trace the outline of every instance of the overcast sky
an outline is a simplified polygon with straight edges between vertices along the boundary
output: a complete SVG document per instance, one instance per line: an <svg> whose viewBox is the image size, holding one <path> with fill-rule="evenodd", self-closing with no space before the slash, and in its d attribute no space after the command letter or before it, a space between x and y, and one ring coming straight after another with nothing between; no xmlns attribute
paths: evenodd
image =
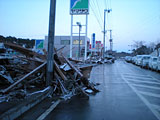
<svg viewBox="0 0 160 120"><path fill-rule="evenodd" d="M139 40L146 41L146 43L152 42L156 42L160 37L160 0L90 0L90 13L88 17L89 21L88 22L88 37L91 38L91 34L94 33L96 34L96 40L99 40L103 41L103 36L102 32L103 28L103 14L105 8L111 8L112 12L107 15L106 19L107 23L106 28L113 30L113 36L114 50L121 51L128 51L129 45L133 44L133 40ZM37 39L44 39L44 36L48 34L49 12L50 0L0 0L0 35L7 36L12 36L24 38ZM71 17L69 13L70 4L70 0L57 0L56 19L56 35L70 35ZM74 16L74 23L79 22L84 23L85 16L79 15L81 16ZM107 34L107 47L109 47L109 42L108 38L109 34ZM82 31L85 30L82 26Z"/></svg>

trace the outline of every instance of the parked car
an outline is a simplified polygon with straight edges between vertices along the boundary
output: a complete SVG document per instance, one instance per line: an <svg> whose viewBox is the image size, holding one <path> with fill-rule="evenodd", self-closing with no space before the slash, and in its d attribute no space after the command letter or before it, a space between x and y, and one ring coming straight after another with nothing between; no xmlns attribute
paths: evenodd
<svg viewBox="0 0 160 120"><path fill-rule="evenodd" d="M160 55L157 60L157 64L158 68L157 68L159 72L160 70Z"/></svg>
<svg viewBox="0 0 160 120"><path fill-rule="evenodd" d="M130 56L126 56L125 58L126 62L131 62L132 61L132 57Z"/></svg>
<svg viewBox="0 0 160 120"><path fill-rule="evenodd" d="M136 64L136 62L137 56L133 56L135 57L132 57L132 63L135 64Z"/></svg>
<svg viewBox="0 0 160 120"><path fill-rule="evenodd" d="M152 70L158 70L158 60L157 62L158 58L159 57L151 57L149 61L149 68Z"/></svg>
<svg viewBox="0 0 160 120"><path fill-rule="evenodd" d="M144 68L149 68L149 61L151 57L150 55L144 55L141 57L140 66Z"/></svg>
<svg viewBox="0 0 160 120"><path fill-rule="evenodd" d="M136 63L135 61L136 65L140 66L142 61L142 56L144 55L137 55L136 58Z"/></svg>

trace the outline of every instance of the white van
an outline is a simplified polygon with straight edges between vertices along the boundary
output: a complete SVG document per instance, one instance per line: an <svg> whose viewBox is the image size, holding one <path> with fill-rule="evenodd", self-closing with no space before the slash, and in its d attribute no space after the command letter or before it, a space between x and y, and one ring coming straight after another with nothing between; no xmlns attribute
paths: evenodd
<svg viewBox="0 0 160 120"><path fill-rule="evenodd" d="M160 71L160 55L157 60L158 71Z"/></svg>
<svg viewBox="0 0 160 120"><path fill-rule="evenodd" d="M149 68L149 61L151 57L150 55L143 55L142 57L142 61L140 65L140 66L145 68Z"/></svg>
<svg viewBox="0 0 160 120"><path fill-rule="evenodd" d="M149 61L149 68L152 70L158 70L158 64L157 59L158 61L158 57L151 57Z"/></svg>
<svg viewBox="0 0 160 120"><path fill-rule="evenodd" d="M142 57L144 55L137 55L136 58L136 63L135 61L136 65L141 65Z"/></svg>

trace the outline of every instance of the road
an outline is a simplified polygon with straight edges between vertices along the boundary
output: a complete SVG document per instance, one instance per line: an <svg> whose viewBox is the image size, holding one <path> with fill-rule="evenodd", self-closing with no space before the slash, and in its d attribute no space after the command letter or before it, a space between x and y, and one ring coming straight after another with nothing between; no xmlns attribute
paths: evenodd
<svg viewBox="0 0 160 120"><path fill-rule="evenodd" d="M90 96L89 100L78 98L74 98L70 101L60 103L50 114L46 116L45 120L160 120L160 73L155 72L147 70L126 62L124 61L118 60L113 64L109 64L99 65L93 68L91 75L90 80L96 83L101 83L98 87L101 91L95 95Z"/></svg>

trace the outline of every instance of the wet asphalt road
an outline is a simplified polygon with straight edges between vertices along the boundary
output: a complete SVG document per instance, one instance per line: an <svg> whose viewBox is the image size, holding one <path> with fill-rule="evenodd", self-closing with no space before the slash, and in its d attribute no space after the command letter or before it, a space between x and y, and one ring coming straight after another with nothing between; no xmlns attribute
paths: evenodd
<svg viewBox="0 0 160 120"><path fill-rule="evenodd" d="M55 110L50 113L44 120L160 120L160 73L155 72L143 69L134 65L119 60L113 64L109 64L99 65L93 68L90 79L91 81L102 84L98 88L102 91L92 96L91 95L89 100L82 99L78 98L74 98L70 101L66 103L61 103L57 106Z"/></svg>

